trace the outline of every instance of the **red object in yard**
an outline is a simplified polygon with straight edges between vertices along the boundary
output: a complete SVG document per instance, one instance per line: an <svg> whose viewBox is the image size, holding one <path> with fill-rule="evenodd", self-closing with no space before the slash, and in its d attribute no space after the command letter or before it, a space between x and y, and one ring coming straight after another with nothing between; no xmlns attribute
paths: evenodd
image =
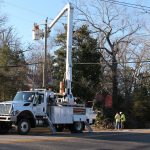
<svg viewBox="0 0 150 150"><path fill-rule="evenodd" d="M107 95L105 99L105 108L112 108L112 96L111 95Z"/></svg>

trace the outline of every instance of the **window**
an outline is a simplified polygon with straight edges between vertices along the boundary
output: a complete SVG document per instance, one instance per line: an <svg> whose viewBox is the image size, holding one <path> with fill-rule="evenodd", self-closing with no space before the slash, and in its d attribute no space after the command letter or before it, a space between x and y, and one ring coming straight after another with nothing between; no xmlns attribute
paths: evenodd
<svg viewBox="0 0 150 150"><path fill-rule="evenodd" d="M44 94L39 94L36 98L36 104L39 104L44 103Z"/></svg>

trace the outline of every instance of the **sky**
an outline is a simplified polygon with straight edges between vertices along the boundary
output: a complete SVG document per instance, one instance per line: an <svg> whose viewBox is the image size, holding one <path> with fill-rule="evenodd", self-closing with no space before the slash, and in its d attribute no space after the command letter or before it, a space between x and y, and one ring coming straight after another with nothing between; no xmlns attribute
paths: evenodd
<svg viewBox="0 0 150 150"><path fill-rule="evenodd" d="M23 43L28 43L33 42L32 35L32 31L33 25L34 23L43 24L46 18L48 17L49 19L49 23L50 23L52 18L53 20L64 7L68 2L70 0L0 0L0 13L6 14L8 17L8 22L7 24L14 27L15 30L18 35L22 40ZM149 0L125 0L127 1L121 0L117 0L119 1L133 3L135 4L139 1L146 6L150 6L150 4ZM41 28L44 28L44 26L41 25Z"/></svg>
<svg viewBox="0 0 150 150"><path fill-rule="evenodd" d="M64 7L67 3L67 0L0 0L0 13L5 14L8 16L8 20L7 24L14 27L15 30L19 37L21 37L23 43L29 43L33 41L32 38L32 32L33 24L35 23L42 24L44 23L46 18L48 17L49 21L50 24L52 18L53 20ZM42 26L41 24L41 28L44 28L43 24Z"/></svg>

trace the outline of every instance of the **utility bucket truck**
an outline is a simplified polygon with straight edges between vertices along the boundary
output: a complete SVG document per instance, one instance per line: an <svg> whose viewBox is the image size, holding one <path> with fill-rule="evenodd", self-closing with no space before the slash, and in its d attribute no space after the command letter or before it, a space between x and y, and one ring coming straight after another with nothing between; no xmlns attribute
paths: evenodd
<svg viewBox="0 0 150 150"><path fill-rule="evenodd" d="M73 7L69 2L60 13L49 26L50 31L52 27L65 12L68 11L68 23L67 38L66 67L65 92L63 96L59 99L58 95L49 90L43 89L36 89L29 91L19 91L14 98L13 101L1 102L0 105L0 133L7 133L12 126L15 126L19 134L27 134L31 128L39 127L44 127L49 126L52 133L63 131L64 128L68 128L72 132L82 132L85 126L86 126L89 132L93 131L90 126L95 120L96 115L91 108L87 108L75 103L73 95L71 91L72 73L72 27ZM36 29L33 31L35 39L39 39L39 36L42 35L41 32L34 32L38 29L36 25Z"/></svg>

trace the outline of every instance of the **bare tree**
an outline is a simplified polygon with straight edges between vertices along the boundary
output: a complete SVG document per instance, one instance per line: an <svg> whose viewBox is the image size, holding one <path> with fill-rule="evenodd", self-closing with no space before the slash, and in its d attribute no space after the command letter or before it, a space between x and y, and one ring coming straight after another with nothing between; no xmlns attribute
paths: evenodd
<svg viewBox="0 0 150 150"><path fill-rule="evenodd" d="M80 20L86 22L91 27L91 31L96 34L99 35L99 43L98 48L101 50L105 51L105 56L104 53L101 53L104 61L110 69L111 70L112 88L113 106L114 110L119 108L118 103L118 65L117 54L121 51L123 42L128 47L133 39L132 36L133 35L140 29L140 24L139 26L136 22L136 26L133 22L130 21L128 16L125 14L126 10L118 7L108 2L104 2L100 0L94 0L90 1L86 0L86 2L82 0L83 1L75 1L76 8L78 9L78 20Z"/></svg>
<svg viewBox="0 0 150 150"><path fill-rule="evenodd" d="M40 41L35 44L36 45L32 45L26 50L28 51L27 54L26 60L28 64L31 64L29 68L29 72L28 74L30 79L31 85L29 85L33 88L37 88L42 87L43 71L44 55L44 45L42 41ZM46 80L47 84L51 84L53 83L50 83L52 78L52 64L53 58L51 54L50 55L50 51L48 51L47 54L47 69L46 67L47 73L47 78ZM48 44L48 50L50 49L51 45L50 41Z"/></svg>

